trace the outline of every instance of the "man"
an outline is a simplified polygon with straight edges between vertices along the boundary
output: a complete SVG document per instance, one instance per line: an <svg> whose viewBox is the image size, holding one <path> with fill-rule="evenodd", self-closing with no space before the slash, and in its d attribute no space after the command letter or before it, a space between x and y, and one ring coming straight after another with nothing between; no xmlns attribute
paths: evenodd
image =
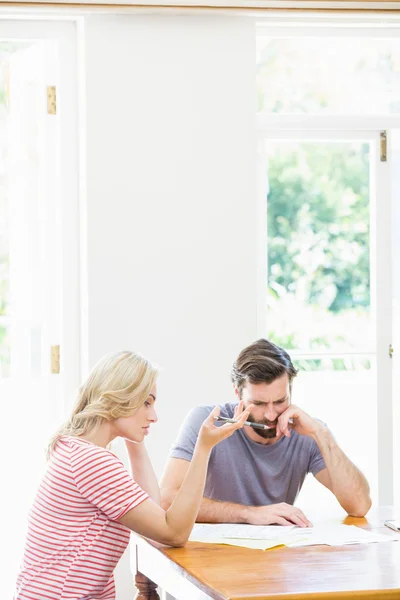
<svg viewBox="0 0 400 600"><path fill-rule="evenodd" d="M240 353L232 369L232 380L236 396L251 411L247 421L268 425L269 429L261 430L246 426L213 449L209 463L203 501L197 518L197 522L299 525L304 527L312 525L302 511L293 505L307 474L311 472L317 480L331 491L348 514L360 517L365 515L371 506L368 483L363 475L338 446L328 428L291 402L292 382L297 373L288 354L281 348L263 338L247 347ZM169 506L180 487L187 472L201 424L214 407L201 405L190 412L179 433L161 481L162 504L165 508ZM229 403L221 406L221 416L231 418L236 414L237 403Z"/></svg>

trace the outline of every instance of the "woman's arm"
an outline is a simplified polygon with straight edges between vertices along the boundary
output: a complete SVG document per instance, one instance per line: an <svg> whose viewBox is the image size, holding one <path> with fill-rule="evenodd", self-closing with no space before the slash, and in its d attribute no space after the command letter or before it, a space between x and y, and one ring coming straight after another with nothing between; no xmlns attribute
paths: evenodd
<svg viewBox="0 0 400 600"><path fill-rule="evenodd" d="M137 443L125 440L131 467L132 476L135 481L141 488L147 492L150 497L159 507L161 503L160 495L160 491L155 473L148 455L144 442Z"/></svg>
<svg viewBox="0 0 400 600"><path fill-rule="evenodd" d="M180 490L170 508L166 512L150 499L144 501L121 518L120 522L132 530L141 535L162 543L174 546L181 546L185 544L189 536L196 518L202 497L205 482L205 478L210 450L198 443L196 449L189 470Z"/></svg>
<svg viewBox="0 0 400 600"><path fill-rule="evenodd" d="M188 539L196 518L202 500L209 457L212 449L216 444L233 434L238 428L242 427L250 411L251 407L242 413L244 404L240 403L235 414L236 423L215 427L214 421L220 410L219 406L215 408L204 422L200 430L192 460L181 487L169 509L165 511L159 507L156 503L149 499L132 509L121 518L120 522L132 530L146 537L169 545L178 546L184 545Z"/></svg>

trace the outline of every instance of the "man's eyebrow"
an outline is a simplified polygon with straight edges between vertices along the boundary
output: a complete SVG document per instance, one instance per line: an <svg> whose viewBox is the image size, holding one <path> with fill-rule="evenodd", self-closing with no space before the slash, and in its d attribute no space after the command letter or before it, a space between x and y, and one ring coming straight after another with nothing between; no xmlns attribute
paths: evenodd
<svg viewBox="0 0 400 600"><path fill-rule="evenodd" d="M265 402L261 400L255 399L251 399L250 398L249 403L258 404L268 404L268 402ZM287 395L284 397L273 401L273 403L280 402L281 402L288 399L289 396Z"/></svg>
<svg viewBox="0 0 400 600"><path fill-rule="evenodd" d="M288 399L288 395L287 395L284 397L274 401L275 402L281 402Z"/></svg>

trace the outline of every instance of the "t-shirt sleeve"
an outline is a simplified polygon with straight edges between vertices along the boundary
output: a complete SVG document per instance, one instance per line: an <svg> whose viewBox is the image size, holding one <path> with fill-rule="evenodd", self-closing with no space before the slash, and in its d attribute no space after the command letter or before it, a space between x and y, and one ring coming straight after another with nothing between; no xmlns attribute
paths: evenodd
<svg viewBox="0 0 400 600"><path fill-rule="evenodd" d="M191 461L194 451L195 446L201 425L208 416L214 407L212 406L200 406L192 409L188 414L181 426L176 440L172 446L170 452L170 457Z"/></svg>
<svg viewBox="0 0 400 600"><path fill-rule="evenodd" d="M135 482L121 461L109 451L101 448L93 447L83 447L71 454L71 467L77 487L83 497L92 503L108 516L110 520L118 520L130 510L148 498L148 494Z"/></svg>
<svg viewBox="0 0 400 600"><path fill-rule="evenodd" d="M308 472L313 474L314 476L326 467L325 463L317 444L313 439L312 441L308 470Z"/></svg>

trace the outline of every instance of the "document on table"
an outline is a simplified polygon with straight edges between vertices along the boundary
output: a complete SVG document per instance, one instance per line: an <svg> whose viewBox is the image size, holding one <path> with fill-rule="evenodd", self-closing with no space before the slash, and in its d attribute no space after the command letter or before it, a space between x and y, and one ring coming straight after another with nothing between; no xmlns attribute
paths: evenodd
<svg viewBox="0 0 400 600"><path fill-rule="evenodd" d="M348 525L341 524L337 525L328 525L326 526L320 525L308 528L297 528L288 535L285 545L292 547L297 547L315 545L320 545L339 546L353 544L383 542L393 541L397 539L400 540L400 535L399 537L369 531L353 525Z"/></svg>
<svg viewBox="0 0 400 600"><path fill-rule="evenodd" d="M349 525L319 525L308 528L301 528L293 526L261 526L234 524L196 524L193 529L189 540L211 543L234 545L264 550L281 545L285 545L289 547L297 547L315 545L322 545L339 546L351 544L382 542L400 540L400 535L380 534Z"/></svg>
<svg viewBox="0 0 400 600"><path fill-rule="evenodd" d="M273 539L281 536L293 530L296 526L263 526L240 524L233 524L226 523L222 524L195 524L190 537L191 541L212 541L213 537L224 538L247 539L258 540Z"/></svg>
<svg viewBox="0 0 400 600"><path fill-rule="evenodd" d="M264 550L284 544L281 539L291 532L296 526L260 526L240 524L195 524L189 539L192 541L221 544L233 545Z"/></svg>

